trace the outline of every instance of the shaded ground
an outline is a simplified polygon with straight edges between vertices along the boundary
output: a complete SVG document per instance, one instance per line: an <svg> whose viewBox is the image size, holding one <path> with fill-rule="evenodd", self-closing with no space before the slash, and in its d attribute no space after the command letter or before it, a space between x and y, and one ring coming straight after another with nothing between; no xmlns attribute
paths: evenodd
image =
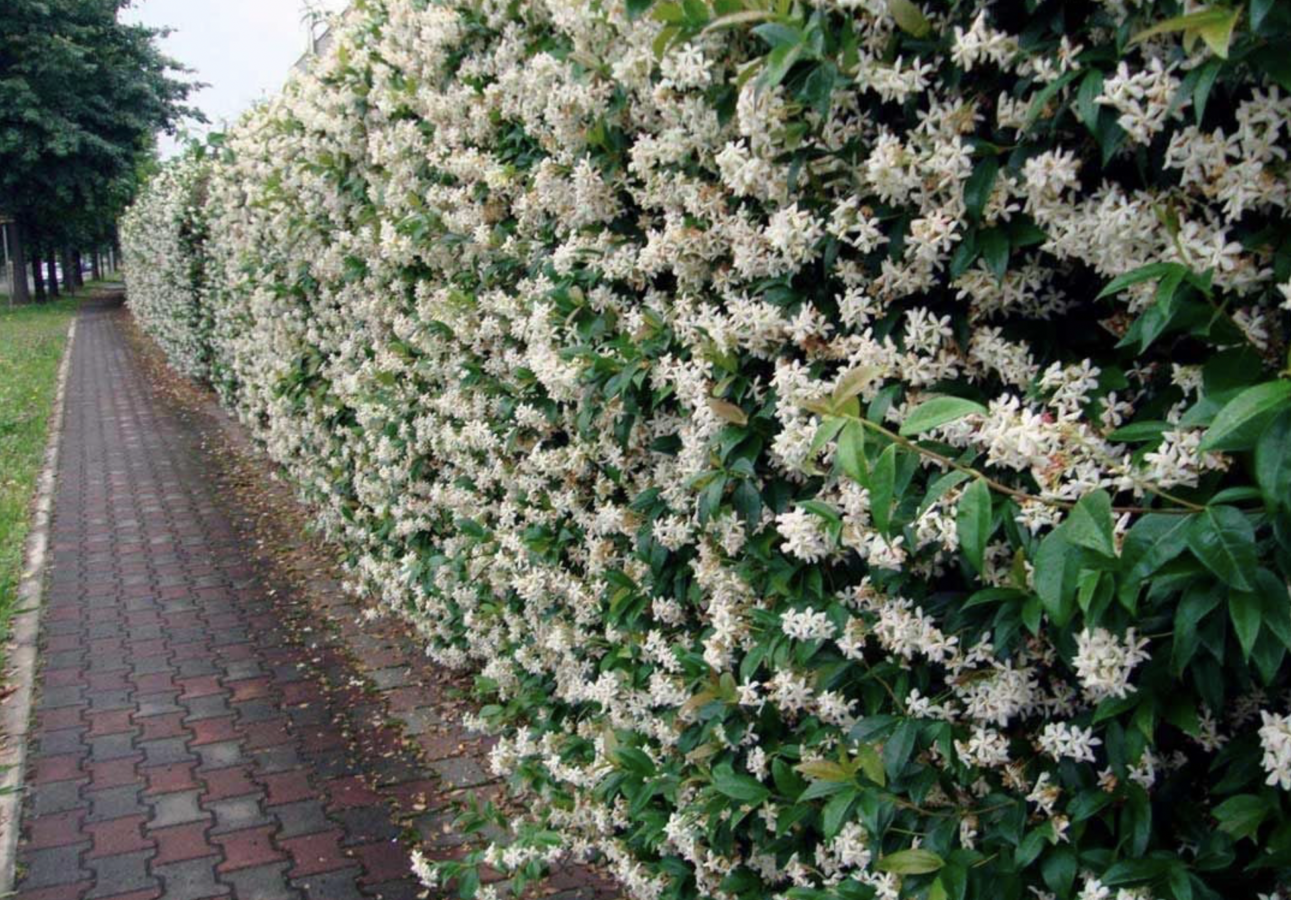
<svg viewBox="0 0 1291 900"><path fill-rule="evenodd" d="M81 313L68 386L42 638L42 666L17 886L21 898L201 898L223 896L254 900L425 896L408 871L407 850L420 844L432 858L460 853L461 840L451 827L455 802L499 793L482 763L487 747L454 727L465 693L461 682L429 663L394 621L362 623L286 490L206 393L173 375L134 330L118 299L88 303ZM542 890L569 900L609 891L582 869L560 874Z"/></svg>

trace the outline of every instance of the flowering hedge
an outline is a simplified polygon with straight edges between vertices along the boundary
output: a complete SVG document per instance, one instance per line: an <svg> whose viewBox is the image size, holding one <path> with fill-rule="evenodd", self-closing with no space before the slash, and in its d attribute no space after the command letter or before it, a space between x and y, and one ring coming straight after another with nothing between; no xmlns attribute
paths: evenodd
<svg viewBox="0 0 1291 900"><path fill-rule="evenodd" d="M179 162L142 198L125 230L132 304L185 369L205 374L293 476L349 559L354 585L406 619L438 661L477 669L482 724L501 735L491 765L532 800L511 841L453 861L413 860L425 882L486 895L473 868L483 861L528 881L564 852L601 854L634 898L1198 898L1274 896L1291 869L1291 738L1285 658L1291 643L1291 383L1283 369L1290 288L1291 10L1286 3L1010 2L651 0L356 0L318 64L234 128L212 156Z"/></svg>

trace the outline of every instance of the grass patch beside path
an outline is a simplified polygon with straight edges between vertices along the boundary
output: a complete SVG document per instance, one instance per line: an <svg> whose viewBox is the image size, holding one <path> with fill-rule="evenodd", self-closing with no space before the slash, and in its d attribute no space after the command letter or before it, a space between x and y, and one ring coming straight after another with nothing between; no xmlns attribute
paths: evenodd
<svg viewBox="0 0 1291 900"><path fill-rule="evenodd" d="M17 587L22 573L24 546L30 523L31 504L48 437L49 420L55 396L57 376L69 326L81 298L90 288L89 284L76 295L50 303L28 305L14 308L0 307L0 662L2 666Z"/></svg>

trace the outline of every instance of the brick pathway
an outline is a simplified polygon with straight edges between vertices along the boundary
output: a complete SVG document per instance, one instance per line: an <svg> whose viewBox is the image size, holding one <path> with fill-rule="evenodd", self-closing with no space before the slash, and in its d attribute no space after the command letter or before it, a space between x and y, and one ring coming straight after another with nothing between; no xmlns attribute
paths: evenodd
<svg viewBox="0 0 1291 900"><path fill-rule="evenodd" d="M448 805L466 795L496 792L478 761L483 748L446 723L444 679L403 635L382 637L359 625L350 602L332 590L330 621L277 585L267 589L264 561L253 559L214 474L200 429L158 398L155 384L127 341L119 298L89 303L80 315L68 386L42 631L42 649L19 861L19 899L86 898L193 900L223 896L246 900L416 897L424 894L408 872L408 846L429 846L431 855L460 852ZM557 879L553 889L568 899L594 896L589 879L577 871Z"/></svg>

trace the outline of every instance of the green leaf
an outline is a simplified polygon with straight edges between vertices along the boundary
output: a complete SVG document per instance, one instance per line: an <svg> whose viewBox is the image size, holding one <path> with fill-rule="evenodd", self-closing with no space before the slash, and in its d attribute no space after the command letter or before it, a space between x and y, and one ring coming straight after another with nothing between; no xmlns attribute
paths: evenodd
<svg viewBox="0 0 1291 900"><path fill-rule="evenodd" d="M981 249L983 259L988 269L995 277L997 281L1002 281L1008 267L1010 248L1010 242L1007 233L998 228L992 228L978 233L978 242Z"/></svg>
<svg viewBox="0 0 1291 900"><path fill-rule="evenodd" d="M875 864L876 868L881 871L904 875L919 874L926 874L938 871L945 865L944 860L937 854L924 849L910 849L896 852L880 858Z"/></svg>
<svg viewBox="0 0 1291 900"><path fill-rule="evenodd" d="M776 46L766 58L766 64L759 81L762 88L766 90L772 89L780 84L801 55L805 46L801 44Z"/></svg>
<svg viewBox="0 0 1291 900"><path fill-rule="evenodd" d="M1137 43L1150 37L1165 33L1183 31L1186 47L1199 36L1219 58L1226 59L1235 26L1241 14L1240 7L1227 8L1217 7L1187 15L1170 18L1134 35L1130 43Z"/></svg>
<svg viewBox="0 0 1291 900"><path fill-rule="evenodd" d="M1255 593L1262 605L1262 626L1275 636L1284 647L1291 650L1291 600L1288 596L1287 583L1268 569L1261 568L1255 575Z"/></svg>
<svg viewBox="0 0 1291 900"><path fill-rule="evenodd" d="M1253 447L1271 418L1286 406L1291 395L1291 381L1277 380L1255 385L1242 391L1222 407L1204 436L1199 447L1200 451L1243 451Z"/></svg>
<svg viewBox="0 0 1291 900"><path fill-rule="evenodd" d="M859 421L852 420L847 423L839 437L836 454L837 462L847 476L861 484L867 483L868 477L866 459L864 450L865 440L865 428Z"/></svg>
<svg viewBox="0 0 1291 900"><path fill-rule="evenodd" d="M887 783L887 778L883 760L873 746L866 744L860 744L856 751L856 763L861 773L871 781L881 787L885 787Z"/></svg>
<svg viewBox="0 0 1291 900"><path fill-rule="evenodd" d="M931 32L931 25L919 7L910 0L888 0L888 10L900 29L917 38L922 38Z"/></svg>
<svg viewBox="0 0 1291 900"><path fill-rule="evenodd" d="M1113 558L1117 555L1113 533L1112 506L1110 495L1105 490L1097 490L1084 495L1067 518L1067 539L1072 543L1094 551L1106 557Z"/></svg>
<svg viewBox="0 0 1291 900"><path fill-rule="evenodd" d="M1046 612L1058 627L1065 625L1075 611L1074 595L1081 565L1080 551L1066 539L1064 528L1060 526L1042 540L1034 560L1034 582L1036 590Z"/></svg>
<svg viewBox="0 0 1291 900"><path fill-rule="evenodd" d="M1077 113L1083 124L1097 137L1099 122L1099 116L1103 106L1097 102L1097 98L1102 94L1104 82L1104 76L1101 70L1092 67L1082 79L1077 95L1076 106Z"/></svg>
<svg viewBox="0 0 1291 900"><path fill-rule="evenodd" d="M1254 529L1245 515L1235 508L1226 506L1209 507L1192 517L1186 535L1187 545L1202 563L1221 580L1237 590L1248 591L1253 587L1250 578L1258 567Z"/></svg>
<svg viewBox="0 0 1291 900"><path fill-rule="evenodd" d="M1251 0L1250 5L1250 16L1251 30L1255 32L1259 32L1266 17L1273 8L1275 0Z"/></svg>
<svg viewBox="0 0 1291 900"><path fill-rule="evenodd" d="M1255 467L1255 479L1262 492L1265 503L1273 512L1291 503L1291 410L1284 410L1262 432L1256 444L1254 457Z"/></svg>
<svg viewBox="0 0 1291 900"><path fill-rule="evenodd" d="M1195 120L1199 126L1202 122L1209 97L1215 82L1224 64L1222 60L1212 59L1199 70L1198 79L1193 91L1193 101Z"/></svg>
<svg viewBox="0 0 1291 900"><path fill-rule="evenodd" d="M1153 420L1131 423L1108 433L1107 439L1116 442L1132 443L1159 440L1166 431L1173 426L1163 421Z"/></svg>
<svg viewBox="0 0 1291 900"><path fill-rule="evenodd" d="M909 413L901 426L899 434L904 437L914 436L972 414L986 414L987 410L983 405L963 398L951 396L938 396L925 401Z"/></svg>
<svg viewBox="0 0 1291 900"><path fill-rule="evenodd" d="M742 10L721 16L713 20L704 30L705 34L720 30L735 28L753 22L765 20L774 16L774 13L768 10Z"/></svg>
<svg viewBox="0 0 1291 900"><path fill-rule="evenodd" d="M1249 660L1260 631L1262 614L1260 598L1254 592L1234 591L1229 594L1229 614L1245 659Z"/></svg>
<svg viewBox="0 0 1291 900"><path fill-rule="evenodd" d="M733 799L756 806L768 799L772 792L760 782L751 776L734 772L731 764L725 764L714 768L712 782L715 788L724 795Z"/></svg>
<svg viewBox="0 0 1291 900"><path fill-rule="evenodd" d="M1125 580L1136 582L1146 578L1182 552L1186 546L1186 536L1192 519L1188 515L1148 514L1140 518L1129 530L1123 544L1122 560L1126 567Z"/></svg>
<svg viewBox="0 0 1291 900"><path fill-rule="evenodd" d="M1046 885L1059 896L1065 897L1069 895L1077 873L1077 861L1075 852L1068 846L1059 846L1047 854L1041 865L1041 871Z"/></svg>
<svg viewBox="0 0 1291 900"><path fill-rule="evenodd" d="M967 213L975 221L980 220L989 199L998 174L999 162L994 154L986 156L979 161L964 185L964 202Z"/></svg>
<svg viewBox="0 0 1291 900"><path fill-rule="evenodd" d="M822 828L826 840L832 840L841 829L853 804L859 795L859 791L854 786L849 788L834 795L825 806L822 812Z"/></svg>
<svg viewBox="0 0 1291 900"><path fill-rule="evenodd" d="M984 572L984 554L992 529L992 495L989 487L983 479L975 479L964 492L957 509L956 522L961 549L969 562L978 573Z"/></svg>
<svg viewBox="0 0 1291 900"><path fill-rule="evenodd" d="M749 532L753 532L760 521L763 506L761 497L754 483L746 479L741 479L732 493L732 500L736 509Z"/></svg>
<svg viewBox="0 0 1291 900"><path fill-rule="evenodd" d="M710 409L717 417L727 422L740 426L747 425L749 416L737 405L718 398L709 398L707 402Z"/></svg>
<svg viewBox="0 0 1291 900"><path fill-rule="evenodd" d="M1180 270L1187 271L1185 267L1177 263L1153 263L1128 272L1114 279L1101 290L1095 299L1101 299L1118 293L1133 285L1150 280L1158 280L1171 273Z"/></svg>
<svg viewBox="0 0 1291 900"><path fill-rule="evenodd" d="M1180 675L1191 660L1200 642L1198 631L1201 622L1219 605L1221 598L1220 590L1214 583L1207 580L1206 584L1194 584L1186 591L1175 612L1174 635L1172 650L1172 670L1176 676Z"/></svg>
<svg viewBox="0 0 1291 900"><path fill-rule="evenodd" d="M1269 802L1263 795L1244 794L1229 798L1214 809L1214 815L1219 824L1219 829L1239 840L1245 836L1255 840L1260 826L1272 810Z"/></svg>
<svg viewBox="0 0 1291 900"><path fill-rule="evenodd" d="M871 512L876 528L885 536L890 532L892 504L895 486L897 445L891 443L882 453L872 469L869 487L871 504Z"/></svg>
<svg viewBox="0 0 1291 900"><path fill-rule="evenodd" d="M885 371L884 367L869 365L863 365L851 369L839 378L832 393L831 398L836 409L841 407L848 400L859 395L877 378L881 378Z"/></svg>

